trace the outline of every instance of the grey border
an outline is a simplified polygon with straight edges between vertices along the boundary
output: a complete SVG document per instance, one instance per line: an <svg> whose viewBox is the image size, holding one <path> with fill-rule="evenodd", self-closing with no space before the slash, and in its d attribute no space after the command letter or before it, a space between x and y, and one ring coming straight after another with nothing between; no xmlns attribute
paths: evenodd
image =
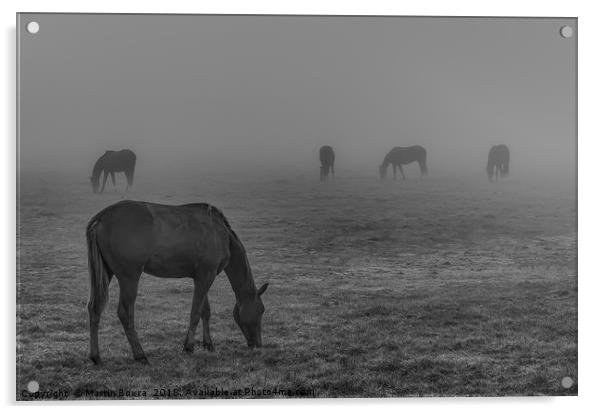
<svg viewBox="0 0 602 414"><path fill-rule="evenodd" d="M579 204L578 200L579 188L578 160L579 148L579 41L578 16L557 16L467 15L399 15L367 14L256 14L248 13L235 14L219 13L143 13L129 12L125 13L109 12L16 12L16 162L17 169L16 174L16 279L16 324L19 313L20 295L19 283L20 267L19 255L20 237L20 211L19 207L20 193L20 70L20 40L22 35L21 24L21 18L27 15L79 15L102 16L129 16L152 17L158 16L177 17L187 16L194 17L204 16L227 17L294 17L335 18L402 18L425 19L501 19L532 20L545 19L574 20L575 56L575 108L575 218L575 268L577 296L576 298L577 324L579 320L579 282L579 257L578 252L579 230ZM218 405L222 402L244 404L250 400L244 399L235 400L227 399L199 400L176 400L172 399L156 400L151 399L141 400L114 399L110 400L102 400L100 405L120 405L124 402L136 405L148 405L150 401L154 403L172 404L176 402L185 405L196 404L200 401L210 406ZM90 404L95 405L99 400L66 400L54 401L50 400L34 401L19 400L15 398L14 402L35 405L77 405L86 406ZM507 401L512 401L518 398L522 400L527 399L534 402L538 401L542 398L555 398L560 396L545 396L534 399L526 396L499 396L495 397L463 397L472 400L479 400L483 398ZM313 399L302 399L304 403L308 402L316 404L322 401L359 401L355 398L317 398ZM392 398L363 398L358 399L364 402L395 402L407 399L402 397ZM445 403L462 396L454 397L430 397ZM576 340L577 348L577 370L579 366L579 327ZM259 399L259 405L268 401L283 401L279 399ZM16 379L19 378L19 361L17 360ZM299 398L288 398L284 401L299 401ZM580 396L578 390L575 396ZM578 378L573 383L578 383Z"/></svg>

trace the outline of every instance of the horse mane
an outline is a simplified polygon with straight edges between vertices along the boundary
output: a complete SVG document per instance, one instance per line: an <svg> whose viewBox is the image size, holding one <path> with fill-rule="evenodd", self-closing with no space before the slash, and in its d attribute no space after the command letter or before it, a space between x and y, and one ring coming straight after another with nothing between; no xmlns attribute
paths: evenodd
<svg viewBox="0 0 602 414"><path fill-rule="evenodd" d="M207 204L208 206L208 213L210 214L213 212L217 213L218 216L222 221L225 226L229 232L233 237L239 244L246 256L246 252L242 243L242 242L236 233L232 228L228 220L221 210L213 205Z"/></svg>
<svg viewBox="0 0 602 414"><path fill-rule="evenodd" d="M232 228L227 218L219 208L207 203L192 203L185 206L190 206L205 207L207 215L211 216L215 214L221 221L227 230L230 236L230 247L231 251L238 249L245 270L244 277L249 284L249 287L255 295L257 291L252 273L246 250L242 242L236 233ZM227 265L225 269L229 279L234 284L228 270L229 265ZM235 289L235 293L237 296L237 301L239 297Z"/></svg>
<svg viewBox="0 0 602 414"><path fill-rule="evenodd" d="M214 214L220 219L228 231L231 236L238 242L245 253L246 253L242 242L236 233L231 226L228 220L222 211L218 208L208 203L190 203L183 206L191 206L202 207L206 209L207 215L211 216Z"/></svg>

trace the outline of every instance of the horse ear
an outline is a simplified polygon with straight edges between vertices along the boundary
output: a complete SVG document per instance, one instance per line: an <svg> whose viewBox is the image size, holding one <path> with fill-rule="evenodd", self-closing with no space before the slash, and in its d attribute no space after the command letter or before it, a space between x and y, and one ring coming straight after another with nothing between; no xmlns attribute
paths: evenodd
<svg viewBox="0 0 602 414"><path fill-rule="evenodd" d="M262 285L258 291L258 296L261 296L266 290L269 284L270 283L264 283L266 284Z"/></svg>

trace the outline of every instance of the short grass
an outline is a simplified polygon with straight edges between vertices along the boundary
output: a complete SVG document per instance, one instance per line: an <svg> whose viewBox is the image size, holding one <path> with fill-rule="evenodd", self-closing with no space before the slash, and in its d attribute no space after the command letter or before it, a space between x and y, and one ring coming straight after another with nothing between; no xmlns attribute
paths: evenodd
<svg viewBox="0 0 602 414"><path fill-rule="evenodd" d="M103 366L95 367L87 360L88 344L87 311L88 280L84 239L85 222L95 212L121 197L115 190L101 196L91 194L86 182L73 183L62 177L23 176L21 192L17 328L17 399L35 399L25 391L30 380L37 380L46 397L67 398L213 398L217 389L223 397L388 397L427 396L577 395L577 291L574 195L511 180L495 184L463 182L436 176L420 179L410 176L406 182L380 182L372 178L340 178L322 185L311 176L271 180L189 182L175 187L140 180L130 198L169 203L208 201L223 209L247 247L257 283L271 282L265 295L264 348L249 351L231 316L234 297L224 275L218 277L210 292L214 354L199 348L191 355L182 352L192 294L192 280L165 280L143 276L136 311L137 329L151 364L145 366L134 362L116 314L117 283L111 285L110 302L103 316L100 335ZM564 390L560 379L571 376L575 385ZM167 195L159 188L171 188Z"/></svg>

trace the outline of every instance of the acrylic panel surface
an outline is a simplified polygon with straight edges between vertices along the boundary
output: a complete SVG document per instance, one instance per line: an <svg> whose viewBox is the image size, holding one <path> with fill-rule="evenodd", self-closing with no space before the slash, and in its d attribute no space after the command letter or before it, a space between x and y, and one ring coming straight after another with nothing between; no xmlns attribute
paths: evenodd
<svg viewBox="0 0 602 414"><path fill-rule="evenodd" d="M576 108L577 19L568 18L506 18L45 14L18 14L18 150L17 399L366 397L552 395L577 395ZM174 205L205 202L217 207L195 206L191 214L147 204L123 203L91 219L103 209L124 200ZM198 329L189 327L195 285L211 285L208 296L198 299ZM260 324L239 327L232 314L258 322L259 300L266 309ZM100 311L97 351L90 341L96 310ZM107 305L99 308L99 286L109 281ZM220 240L225 242L218 266L209 266ZM130 149L134 156L105 152ZM142 271L136 290L127 290ZM260 295L255 291L268 281L270 286ZM106 275L95 280L95 265Z"/></svg>

